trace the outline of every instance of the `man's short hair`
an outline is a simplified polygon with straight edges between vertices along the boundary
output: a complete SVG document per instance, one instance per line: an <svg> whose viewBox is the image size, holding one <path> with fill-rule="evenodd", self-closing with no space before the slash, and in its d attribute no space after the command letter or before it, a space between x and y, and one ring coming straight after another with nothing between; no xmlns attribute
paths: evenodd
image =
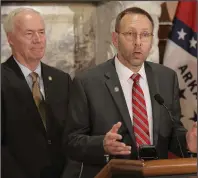
<svg viewBox="0 0 198 178"><path fill-rule="evenodd" d="M8 14L3 23L3 26L5 33L11 32L13 31L14 23L14 17L20 13L20 12L27 11L32 11L40 15L41 14L37 11L31 8L19 8L15 9Z"/></svg>
<svg viewBox="0 0 198 178"><path fill-rule="evenodd" d="M149 19L152 24L152 25L154 29L154 23L152 18L149 13L142 9L137 7L132 7L125 9L125 10L119 13L116 19L115 26L115 32L119 32L120 24L122 18L127 14L139 14L144 15Z"/></svg>

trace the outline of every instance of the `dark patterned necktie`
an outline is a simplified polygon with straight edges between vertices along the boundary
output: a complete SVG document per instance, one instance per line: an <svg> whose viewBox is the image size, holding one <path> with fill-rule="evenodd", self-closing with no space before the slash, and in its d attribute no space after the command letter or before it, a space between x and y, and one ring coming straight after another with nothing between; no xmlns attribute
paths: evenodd
<svg viewBox="0 0 198 178"><path fill-rule="evenodd" d="M46 116L45 109L41 92L40 93L39 80L38 81L39 77L37 73L33 72L30 75L32 79L32 92L34 100L40 114L43 124L46 130Z"/></svg>

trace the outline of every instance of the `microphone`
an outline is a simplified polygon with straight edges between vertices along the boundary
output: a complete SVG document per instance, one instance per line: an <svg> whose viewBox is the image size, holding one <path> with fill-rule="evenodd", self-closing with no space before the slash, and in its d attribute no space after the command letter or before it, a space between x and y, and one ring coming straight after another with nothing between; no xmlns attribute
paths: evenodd
<svg viewBox="0 0 198 178"><path fill-rule="evenodd" d="M173 122L173 127L175 127L175 122L176 124L175 120L174 120L172 115L168 107L164 104L164 99L159 95L161 94L158 94L154 95L155 100L159 103L158 104L162 105L166 110L168 112L169 116L170 117L172 122ZM178 136L177 131L176 133L176 137L179 147L181 153L183 158L184 158L184 156L181 146Z"/></svg>

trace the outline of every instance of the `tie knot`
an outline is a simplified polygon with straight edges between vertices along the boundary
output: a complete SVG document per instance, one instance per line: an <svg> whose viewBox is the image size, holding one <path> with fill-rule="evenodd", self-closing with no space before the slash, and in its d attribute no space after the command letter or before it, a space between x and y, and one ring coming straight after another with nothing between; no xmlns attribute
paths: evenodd
<svg viewBox="0 0 198 178"><path fill-rule="evenodd" d="M131 78L135 83L138 83L140 78L140 74L138 73L134 74L131 76Z"/></svg>
<svg viewBox="0 0 198 178"><path fill-rule="evenodd" d="M32 79L32 82L35 83L36 82L38 78L38 74L36 72L32 72L30 75Z"/></svg>

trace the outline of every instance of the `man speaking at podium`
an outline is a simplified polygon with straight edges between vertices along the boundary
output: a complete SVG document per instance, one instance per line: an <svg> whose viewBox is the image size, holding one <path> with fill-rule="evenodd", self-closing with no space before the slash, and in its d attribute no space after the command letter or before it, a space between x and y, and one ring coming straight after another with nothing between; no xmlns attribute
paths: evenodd
<svg viewBox="0 0 198 178"><path fill-rule="evenodd" d="M93 178L105 165L109 158L138 159L138 151L140 146L145 145L155 145L159 159L163 159L168 158L168 152L170 151L181 157L185 157L187 148L192 152L196 152L197 138L196 132L197 130L196 123L191 130L187 132L180 121L181 110L180 112L178 80L176 73L172 70L164 66L146 61L152 46L154 24L150 15L145 11L135 7L125 10L117 16L115 27L115 32L112 33L112 40L114 45L117 49L117 55L113 58L102 64L82 73L74 78L72 92L70 100L70 117L68 120L65 131L65 145L71 158L76 160L82 162L81 172L79 176L82 178Z"/></svg>

